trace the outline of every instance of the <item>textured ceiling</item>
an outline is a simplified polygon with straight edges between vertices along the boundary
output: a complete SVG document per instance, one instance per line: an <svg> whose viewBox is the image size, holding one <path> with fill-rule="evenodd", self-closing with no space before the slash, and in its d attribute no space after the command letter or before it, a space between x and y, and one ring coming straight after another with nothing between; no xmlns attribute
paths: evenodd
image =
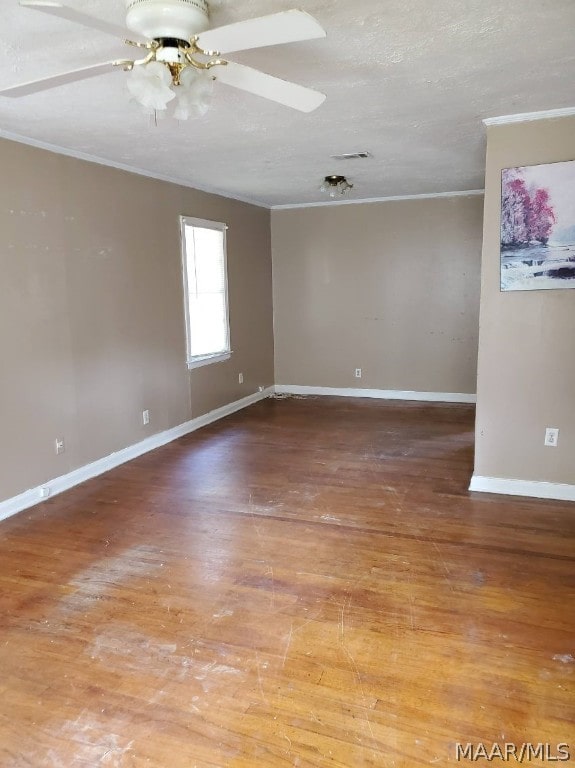
<svg viewBox="0 0 575 768"><path fill-rule="evenodd" d="M327 103L308 116L219 84L209 116L185 123L165 120L156 126L128 100L122 71L17 100L0 97L0 129L5 131L183 181L184 183L271 205L312 202L323 199L318 187L325 174L343 172L356 184L351 197L364 198L482 189L484 172L484 131L481 121L486 117L575 106L574 0L292 0L219 0L211 3L213 26L298 7L314 15L327 30L328 39L245 52L230 58L328 93ZM16 0L2 0L3 23L0 32L0 87L127 55L125 46L106 35L17 6ZM67 0L69 5L123 24L124 0ZM334 161L330 155L369 149L374 158L366 161Z"/></svg>

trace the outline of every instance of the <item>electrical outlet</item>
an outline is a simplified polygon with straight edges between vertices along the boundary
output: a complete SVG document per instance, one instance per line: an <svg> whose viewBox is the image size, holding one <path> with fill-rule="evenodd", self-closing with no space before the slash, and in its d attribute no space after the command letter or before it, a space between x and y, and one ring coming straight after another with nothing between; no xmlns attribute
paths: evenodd
<svg viewBox="0 0 575 768"><path fill-rule="evenodd" d="M243 373L239 373L238 380L240 385L244 383L244 377Z"/></svg>
<svg viewBox="0 0 575 768"><path fill-rule="evenodd" d="M545 435L545 446L550 447L557 447L558 443L559 433L559 428L547 428Z"/></svg>
<svg viewBox="0 0 575 768"><path fill-rule="evenodd" d="M64 438L57 438L55 441L55 451L57 455L63 454L65 451L65 443Z"/></svg>
<svg viewBox="0 0 575 768"><path fill-rule="evenodd" d="M360 368L356 368L355 371L355 377L361 379L362 377L362 369Z"/></svg>
<svg viewBox="0 0 575 768"><path fill-rule="evenodd" d="M143 424L144 426L149 425L150 421L150 415L149 410L144 410L142 413L142 418Z"/></svg>

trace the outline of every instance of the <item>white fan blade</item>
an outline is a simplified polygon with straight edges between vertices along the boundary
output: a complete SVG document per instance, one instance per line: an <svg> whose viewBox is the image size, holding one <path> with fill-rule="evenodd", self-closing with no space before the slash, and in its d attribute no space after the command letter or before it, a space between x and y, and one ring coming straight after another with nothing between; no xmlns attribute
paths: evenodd
<svg viewBox="0 0 575 768"><path fill-rule="evenodd" d="M30 95L39 92L74 82L84 80L113 70L114 62L110 61L74 70L58 75L33 81L6 89L0 91L0 96L12 97L16 98Z"/></svg>
<svg viewBox="0 0 575 768"><path fill-rule="evenodd" d="M224 54L232 52L326 37L326 32L312 16L300 10L290 10L229 25L206 31L200 34L198 44L204 51L215 51Z"/></svg>
<svg viewBox="0 0 575 768"><path fill-rule="evenodd" d="M57 17L109 34L115 37L124 38L129 37L129 32L123 27L84 13L51 0L37 0L33 1L25 0L20 0L20 6L44 12Z"/></svg>
<svg viewBox="0 0 575 768"><path fill-rule="evenodd" d="M211 70L216 80L223 83L304 112L311 112L320 106L326 99L325 95L314 90L269 75L252 68L232 62L224 66L218 66Z"/></svg>

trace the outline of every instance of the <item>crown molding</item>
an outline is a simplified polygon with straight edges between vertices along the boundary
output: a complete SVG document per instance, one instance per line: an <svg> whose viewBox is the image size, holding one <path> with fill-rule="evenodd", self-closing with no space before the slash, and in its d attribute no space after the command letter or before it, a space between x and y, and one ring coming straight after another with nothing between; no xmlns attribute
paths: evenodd
<svg viewBox="0 0 575 768"><path fill-rule="evenodd" d="M76 159L112 168L148 178L173 184L220 197L233 200L269 210L271 206L260 201L236 195L231 195L215 188L193 185L182 179L153 172L133 166L113 161L99 156L70 149L0 129L0 138Z"/></svg>
<svg viewBox="0 0 575 768"><path fill-rule="evenodd" d="M325 207L348 205L402 201L447 198L477 196L484 195L485 191L481 190L471 190L421 194L367 198L323 201L319 202L284 204L271 206L271 211L306 208Z"/></svg>
<svg viewBox="0 0 575 768"><path fill-rule="evenodd" d="M483 195L485 190L469 190L367 198L323 201L318 202L272 205L250 198L230 194L216 188L191 184L183 179L153 172L98 156L74 150L61 146L0 129L0 138L76 159L108 167L152 179L172 184L269 210L281 210L388 202L445 198L475 196ZM490 120L499 120L504 118L490 118ZM575 107L570 113L575 115Z"/></svg>
<svg viewBox="0 0 575 768"><path fill-rule="evenodd" d="M515 114L503 116L498 116L484 119L483 122L485 126L503 125L541 120L552 119L575 116L575 107L557 109Z"/></svg>

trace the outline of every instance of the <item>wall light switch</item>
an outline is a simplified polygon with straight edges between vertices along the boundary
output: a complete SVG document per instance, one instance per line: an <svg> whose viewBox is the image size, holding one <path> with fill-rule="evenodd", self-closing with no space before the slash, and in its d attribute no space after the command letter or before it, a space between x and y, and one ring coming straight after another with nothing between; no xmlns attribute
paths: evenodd
<svg viewBox="0 0 575 768"><path fill-rule="evenodd" d="M550 447L557 447L558 443L559 433L559 429L555 428L547 428L545 435L545 446Z"/></svg>
<svg viewBox="0 0 575 768"><path fill-rule="evenodd" d="M59 455L65 452L65 443L64 438L57 438L55 441L55 450L57 455Z"/></svg>

